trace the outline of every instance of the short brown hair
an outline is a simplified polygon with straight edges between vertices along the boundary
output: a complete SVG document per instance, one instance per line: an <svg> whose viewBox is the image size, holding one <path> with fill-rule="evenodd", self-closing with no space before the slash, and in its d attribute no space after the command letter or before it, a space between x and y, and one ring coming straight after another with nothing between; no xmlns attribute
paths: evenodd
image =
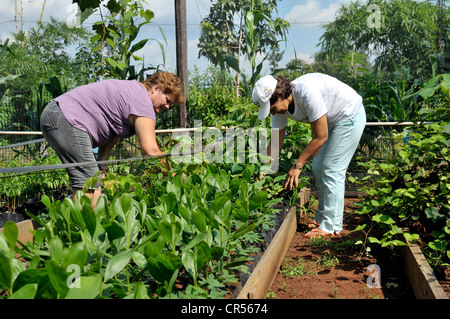
<svg viewBox="0 0 450 319"><path fill-rule="evenodd" d="M173 94L174 98L173 104L178 104L183 103L185 99L183 91L183 85L181 79L176 75L174 73L162 71L159 71L148 77L146 80L142 82L149 91L154 85L158 85L164 94Z"/></svg>
<svg viewBox="0 0 450 319"><path fill-rule="evenodd" d="M288 98L292 93L292 87L291 80L287 78L282 76L278 76L277 79L277 84L273 94L272 95L270 99L270 105L272 105L277 102L279 98L284 99Z"/></svg>

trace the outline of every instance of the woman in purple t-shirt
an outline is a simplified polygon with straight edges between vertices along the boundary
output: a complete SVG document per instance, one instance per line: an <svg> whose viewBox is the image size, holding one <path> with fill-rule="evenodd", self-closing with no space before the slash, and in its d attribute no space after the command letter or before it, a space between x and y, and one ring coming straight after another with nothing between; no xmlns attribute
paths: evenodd
<svg viewBox="0 0 450 319"><path fill-rule="evenodd" d="M56 152L63 163L79 163L97 161L91 149L98 147L98 160L103 161L108 159L112 149L119 139L137 135L143 154L153 156L163 154L157 143L155 130L157 114L169 108L171 104L181 104L184 100L181 80L175 74L167 72L157 72L142 82L134 80L104 80L78 87L52 100L43 111L41 117L41 127L43 135ZM100 170L104 173L107 168L106 164L100 168L93 164L67 168L73 190L73 197L75 201L77 191L82 189L86 180L94 175ZM100 186L88 191L86 195L91 198L94 209L101 192Z"/></svg>

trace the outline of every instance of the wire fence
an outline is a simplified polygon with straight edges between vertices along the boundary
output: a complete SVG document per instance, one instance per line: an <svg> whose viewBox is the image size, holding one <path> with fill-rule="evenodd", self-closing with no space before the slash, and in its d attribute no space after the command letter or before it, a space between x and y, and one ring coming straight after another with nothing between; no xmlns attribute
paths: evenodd
<svg viewBox="0 0 450 319"><path fill-rule="evenodd" d="M0 155L0 159L3 164L7 164L12 160L17 160L14 166L23 165L27 165L31 162L39 158L53 154L53 151L43 137L40 131L31 132L7 131L0 131ZM368 122L364 131L359 145L355 154L355 158L370 160L370 158L387 158L395 156L395 144L397 141L393 139L393 134L407 130L408 126L414 125L414 122L386 122L382 123L376 122ZM120 139L111 152L111 158L116 159L126 159L141 156L141 149L136 135L125 139ZM193 133L196 129L188 129L161 130L157 130L157 134L159 145L164 144L171 140L175 133L183 133L193 138ZM7 140L11 140L14 139L15 143L1 145ZM94 155L97 150L93 149ZM406 142L407 138L402 141Z"/></svg>

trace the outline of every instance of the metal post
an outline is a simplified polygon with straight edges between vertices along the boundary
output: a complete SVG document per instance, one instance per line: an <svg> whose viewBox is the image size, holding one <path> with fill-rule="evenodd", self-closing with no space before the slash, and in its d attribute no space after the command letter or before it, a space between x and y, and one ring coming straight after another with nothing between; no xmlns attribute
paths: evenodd
<svg viewBox="0 0 450 319"><path fill-rule="evenodd" d="M187 25L186 4L186 0L174 0L175 6L176 34L176 43L177 65L177 73L183 83L183 90L186 97L188 96L188 91L189 87L188 80L187 48ZM186 108L186 104L185 102L179 105L179 127L187 127L187 120L186 122L187 115Z"/></svg>

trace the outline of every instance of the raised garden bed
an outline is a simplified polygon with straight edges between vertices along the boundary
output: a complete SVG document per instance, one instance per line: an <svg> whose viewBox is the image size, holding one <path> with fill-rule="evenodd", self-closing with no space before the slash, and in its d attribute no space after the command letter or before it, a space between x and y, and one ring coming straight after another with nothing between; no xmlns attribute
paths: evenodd
<svg viewBox="0 0 450 319"><path fill-rule="evenodd" d="M329 245L324 242L313 245L309 239L304 238L302 225L306 221L292 207L282 226L240 293L238 297L244 299L264 298L287 299L321 299L325 298L336 299L346 298L371 299L429 299L448 299L447 295L437 280L428 264L424 263L425 258L416 245L410 245L401 249L401 253L393 256L385 251L373 252L373 256L363 256L357 259L358 253L345 242L360 235L348 232L358 223L357 216L346 214L344 237L339 239L333 239L334 244ZM376 277L370 271L369 265L379 265L381 270L380 278L381 288L376 288ZM340 262L332 267L326 267L323 255L330 257L336 257ZM300 194L300 207L309 201L309 192L305 191ZM301 270L309 276L286 278L290 268L292 274ZM346 212L356 209L353 205L353 200L346 199ZM302 266L297 262L302 258L306 258L308 262ZM369 285L367 280L370 275L372 280ZM332 262L332 258L328 258L328 263Z"/></svg>
<svg viewBox="0 0 450 319"><path fill-rule="evenodd" d="M261 258L257 258L250 276L243 279L244 284L237 294L230 298L245 299L262 299L266 298L285 299L321 299L326 298L395 299L399 298L436 299L448 299L450 292L444 290L431 269L417 245L412 244L401 249L401 255L393 256L375 252L376 257L364 256L358 260L354 257L359 253L352 248L346 249L346 241L358 236L357 232L350 235L350 231L358 221L356 216L349 214L355 207L352 199L346 199L345 229L343 238L332 240L333 245L328 245L324 242L315 245L303 236L305 217L295 205L279 216L286 216L280 226L276 228L276 232L273 237L269 231L267 242L270 242ZM370 275L367 271L369 264L381 264L381 288L369 288L367 280ZM24 243L33 239L31 231L37 226L29 219L18 222L19 240ZM299 277L287 275L290 268L292 274L300 270L295 265L301 258L308 260L307 266L302 269L307 276ZM327 269L319 260L323 255L337 257L340 262L336 265ZM299 207L303 207L309 201L310 193L308 189L303 189L299 195Z"/></svg>

